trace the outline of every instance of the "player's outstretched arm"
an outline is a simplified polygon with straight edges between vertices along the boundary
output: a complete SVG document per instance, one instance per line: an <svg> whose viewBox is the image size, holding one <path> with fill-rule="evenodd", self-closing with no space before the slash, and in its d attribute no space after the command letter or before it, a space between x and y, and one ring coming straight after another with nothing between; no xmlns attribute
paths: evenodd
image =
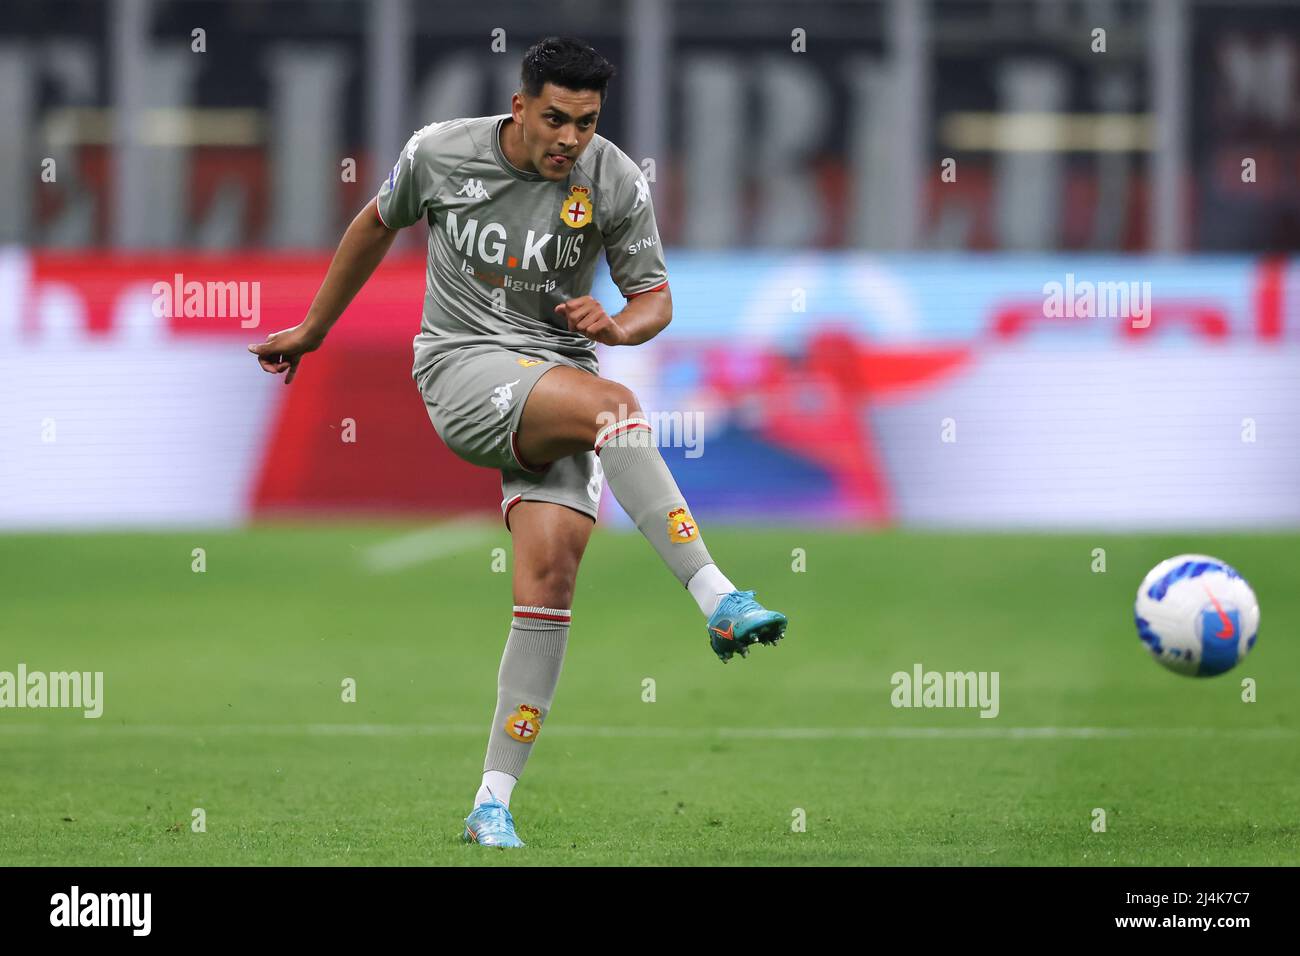
<svg viewBox="0 0 1300 956"><path fill-rule="evenodd" d="M285 385L292 382L302 356L320 347L329 330L384 258L398 233L380 221L373 199L352 221L341 240L321 285L303 321L295 327L270 334L265 342L248 346L265 371L275 374L286 372Z"/></svg>

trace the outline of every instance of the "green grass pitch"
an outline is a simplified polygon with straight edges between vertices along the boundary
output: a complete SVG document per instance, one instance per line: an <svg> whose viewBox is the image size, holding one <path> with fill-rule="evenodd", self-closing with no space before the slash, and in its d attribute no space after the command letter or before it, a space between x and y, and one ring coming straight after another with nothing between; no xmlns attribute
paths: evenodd
<svg viewBox="0 0 1300 956"><path fill-rule="evenodd" d="M0 669L103 671L105 708L98 721L69 710L0 710L0 862L11 865L478 864L873 864L1224 865L1300 863L1300 664L1297 535L1169 536L847 533L799 528L706 528L710 550L731 578L792 619L787 641L724 666L710 652L698 610L638 535L598 528L580 574L569 649L554 708L511 805L527 849L508 853L458 843L480 772L511 601L509 574L494 572L492 549L510 544L500 524L451 524L392 545L415 528L372 523L155 534L14 535L0 538ZM1231 561L1253 583L1263 607L1259 643L1243 665L1204 681L1176 676L1150 661L1132 629L1132 599L1141 576L1160 559L1193 550ZM918 664L936 671L998 671L1001 713L892 707L890 675ZM1244 677L1257 681L1257 702L1242 702ZM1106 573L1093 573L1093 548L1106 549ZM193 548L204 548L207 571L193 572ZM357 701L342 701L344 679L355 679ZM1094 808L1105 810L1106 832L1093 832ZM194 809L204 810L207 832L192 831ZM806 571L792 571L793 549L804 551Z"/></svg>

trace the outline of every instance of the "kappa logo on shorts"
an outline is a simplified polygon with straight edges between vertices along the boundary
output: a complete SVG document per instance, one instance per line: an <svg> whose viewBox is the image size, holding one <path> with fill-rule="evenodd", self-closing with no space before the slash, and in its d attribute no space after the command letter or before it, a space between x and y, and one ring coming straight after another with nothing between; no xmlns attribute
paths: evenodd
<svg viewBox="0 0 1300 956"><path fill-rule="evenodd" d="M541 723L541 709L524 704L520 704L508 717L503 728L513 739L525 743L532 743L540 731Z"/></svg>
<svg viewBox="0 0 1300 956"><path fill-rule="evenodd" d="M680 543L687 543L698 539L698 529L689 512L684 506L669 511L667 515L667 531L669 539L675 544Z"/></svg>
<svg viewBox="0 0 1300 956"><path fill-rule="evenodd" d="M517 362L519 365L526 368L541 364L545 361L540 359L518 358Z"/></svg>
<svg viewBox="0 0 1300 956"><path fill-rule="evenodd" d="M493 405L498 411L500 417L504 417L509 410L512 399L513 401L512 386L519 384L520 379L515 381L498 386L493 390L490 400Z"/></svg>

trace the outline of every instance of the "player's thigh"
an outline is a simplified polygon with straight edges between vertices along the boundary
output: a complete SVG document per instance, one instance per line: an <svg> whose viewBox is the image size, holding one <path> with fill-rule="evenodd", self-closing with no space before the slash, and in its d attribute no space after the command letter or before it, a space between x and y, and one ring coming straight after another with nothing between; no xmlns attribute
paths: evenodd
<svg viewBox="0 0 1300 956"><path fill-rule="evenodd" d="M517 455L516 434L527 397L546 372L557 367L558 363L497 347L473 347L453 352L438 360L418 383L432 423L439 436L454 453L473 464L500 469L526 467Z"/></svg>
<svg viewBox="0 0 1300 956"><path fill-rule="evenodd" d="M561 366L548 371L532 388L526 400L519 425L517 439L521 457L530 462L544 463L590 449L600 429L630 416L642 414L635 393L620 383L580 370Z"/></svg>

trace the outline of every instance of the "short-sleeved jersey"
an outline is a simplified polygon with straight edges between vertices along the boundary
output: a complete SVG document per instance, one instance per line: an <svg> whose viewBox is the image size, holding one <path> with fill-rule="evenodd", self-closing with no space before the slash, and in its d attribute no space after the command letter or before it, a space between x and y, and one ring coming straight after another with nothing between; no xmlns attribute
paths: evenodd
<svg viewBox="0 0 1300 956"><path fill-rule="evenodd" d="M510 115L453 119L425 127L412 135L378 194L376 207L383 223L394 230L425 219L429 229L425 296L420 334L414 340L416 377L441 355L461 346L495 344L507 348L539 347L560 353L595 371L594 342L569 328L553 309L560 303L590 293L599 252L604 249L614 283L627 298L666 286L667 274L647 181L636 163L610 141L596 134L562 181L550 181L538 173L519 170L507 161L500 144L500 131Z"/></svg>

